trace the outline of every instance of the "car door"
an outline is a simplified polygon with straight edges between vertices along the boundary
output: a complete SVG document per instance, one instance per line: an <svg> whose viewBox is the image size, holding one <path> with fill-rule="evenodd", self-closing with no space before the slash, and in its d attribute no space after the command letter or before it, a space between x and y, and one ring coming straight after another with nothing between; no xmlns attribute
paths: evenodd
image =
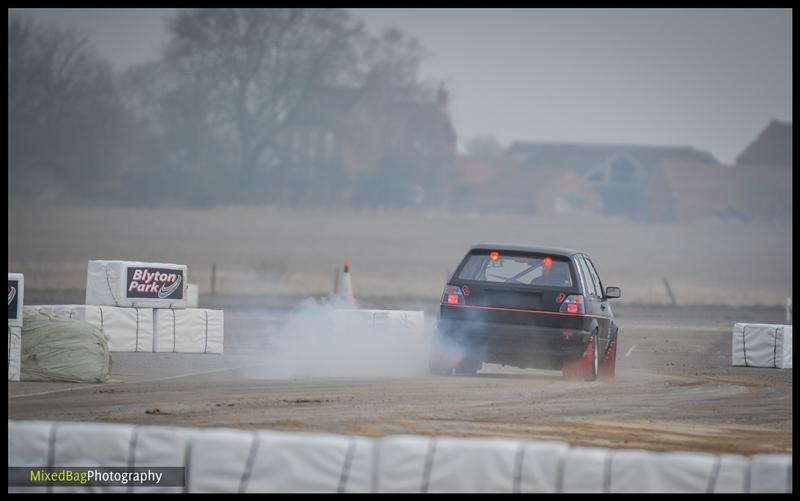
<svg viewBox="0 0 800 501"><path fill-rule="evenodd" d="M602 356L607 348L610 336L610 320L608 307L606 303L599 279L585 255L579 255L575 257L580 267L586 286L586 313L595 317L598 321L598 347Z"/></svg>
<svg viewBox="0 0 800 501"><path fill-rule="evenodd" d="M605 295L605 290L595 267L589 256L583 255L584 258L591 274L592 278L595 282L599 292L599 312L597 313L601 318L600 322L602 326L600 330L602 354L607 347L611 339L611 329L613 318L613 314L611 308Z"/></svg>

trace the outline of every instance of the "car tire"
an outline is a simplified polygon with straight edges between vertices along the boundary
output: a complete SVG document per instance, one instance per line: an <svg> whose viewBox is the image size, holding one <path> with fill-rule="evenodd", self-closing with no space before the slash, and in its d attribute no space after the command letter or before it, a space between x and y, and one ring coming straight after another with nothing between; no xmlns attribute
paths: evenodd
<svg viewBox="0 0 800 501"><path fill-rule="evenodd" d="M445 349L445 345L440 333L436 332L431 342L429 357L429 371L432 375L441 376L447 376L452 375L458 360L450 350Z"/></svg>
<svg viewBox="0 0 800 501"><path fill-rule="evenodd" d="M482 367L482 362L473 358L466 358L459 363L455 369L456 373L463 375L475 375Z"/></svg>
<svg viewBox="0 0 800 501"><path fill-rule="evenodd" d="M596 331L591 334L590 341L586 344L580 357L576 359L566 359L563 361L562 372L564 379L571 381L591 381L593 366L593 359L596 349Z"/></svg>
<svg viewBox="0 0 800 501"><path fill-rule="evenodd" d="M615 377L615 365L616 359L617 345L618 341L616 339L611 341L611 345L608 350L607 354L604 360L601 362L599 372L599 377L606 377L611 378Z"/></svg>

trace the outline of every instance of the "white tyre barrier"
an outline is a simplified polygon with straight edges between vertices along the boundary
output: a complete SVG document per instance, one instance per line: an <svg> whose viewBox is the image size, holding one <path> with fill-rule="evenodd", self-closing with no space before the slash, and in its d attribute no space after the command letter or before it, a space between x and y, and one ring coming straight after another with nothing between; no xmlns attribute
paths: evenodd
<svg viewBox="0 0 800 501"><path fill-rule="evenodd" d="M430 474L430 465L426 463L431 452L433 438L427 437L402 435L378 439L378 447L374 474L376 478L373 492L391 493L404 492L425 492L425 480Z"/></svg>
<svg viewBox="0 0 800 501"><path fill-rule="evenodd" d="M186 489L190 492L207 493L239 493L243 478L247 469L248 459L257 433L228 429L212 429L194 430L190 436L190 443L188 455L188 476Z"/></svg>
<svg viewBox="0 0 800 501"><path fill-rule="evenodd" d="M21 327L12 326L8 326L8 381L20 381L21 344Z"/></svg>
<svg viewBox="0 0 800 501"><path fill-rule="evenodd" d="M8 273L8 356L8 381L20 381L21 332L23 324L24 288L24 275L16 273Z"/></svg>
<svg viewBox="0 0 800 501"><path fill-rule="evenodd" d="M456 492L481 492L512 493L518 482L514 479L519 474L516 470L517 460L523 444L517 441L498 439L475 439L467 440L452 438L436 438L425 464L431 468L424 485L424 491L433 493Z"/></svg>
<svg viewBox="0 0 800 501"><path fill-rule="evenodd" d="M743 480L746 469L746 462L736 457L697 453L657 453L649 451L630 450L626 451L615 451L611 458L611 471L607 472L612 480L608 487L608 492L623 493L657 493L666 491L678 493L692 493L741 492L744 487Z"/></svg>
<svg viewBox="0 0 800 501"><path fill-rule="evenodd" d="M153 328L155 335L154 352L203 353L222 354L224 345L224 314L223 310L197 309L185 309L181 310L167 309L154 309Z"/></svg>
<svg viewBox="0 0 800 501"><path fill-rule="evenodd" d="M115 261L93 260L88 262L86 294L86 304L124 307L187 308L187 266L167 263L147 263L131 261Z"/></svg>
<svg viewBox="0 0 800 501"><path fill-rule="evenodd" d="M792 457L784 454L761 454L753 456L749 474L749 484L746 492L759 493L779 493L792 492L792 482L793 478L792 465Z"/></svg>
<svg viewBox="0 0 800 501"><path fill-rule="evenodd" d="M710 492L792 492L792 454L761 454L750 457L727 454L668 452L571 447L561 442L535 442L506 439L471 439L440 437L398 436L375 439L326 434L220 429L187 429L108 424L8 420L8 465L27 467L80 466L110 467L185 466L186 485L179 487L94 487L90 490L106 492L308 492L636 492L648 493ZM86 487L9 487L9 491L86 491Z"/></svg>
<svg viewBox="0 0 800 501"><path fill-rule="evenodd" d="M187 491L199 493L230 492L238 493L257 492L369 492L371 484L372 442L365 438L318 434L268 432L250 432L221 429L211 429L193 432L189 459L191 466Z"/></svg>
<svg viewBox="0 0 800 501"><path fill-rule="evenodd" d="M610 491L612 451L604 449L595 448L575 447L567 450L559 459L556 481L557 492L580 493L601 493Z"/></svg>
<svg viewBox="0 0 800 501"><path fill-rule="evenodd" d="M190 435L186 429L151 426L134 426L132 431L128 466L133 467L183 467L186 462L187 440ZM128 489L129 492L144 492L148 493L169 492L184 492L185 488L181 486L164 486L144 487L131 485Z"/></svg>
<svg viewBox="0 0 800 501"><path fill-rule="evenodd" d="M519 487L514 487L514 492L539 493L556 493L561 492L563 480L563 462L559 459L565 457L570 445L562 442L550 442L546 441L528 442L522 442L523 447L518 458L519 463L517 467Z"/></svg>
<svg viewBox="0 0 800 501"><path fill-rule="evenodd" d="M8 438L8 467L67 467L71 466L96 467L185 467L187 430L152 426L136 426L123 424L34 421L9 421ZM184 487L157 486L146 487L130 483L125 486L70 486L10 487L8 492L184 492Z"/></svg>
<svg viewBox="0 0 800 501"><path fill-rule="evenodd" d="M24 302L24 275L16 273L8 273L8 326L22 327L23 323L23 319L22 314Z"/></svg>
<svg viewBox="0 0 800 501"><path fill-rule="evenodd" d="M153 308L122 308L110 306L78 305L35 305L37 306L25 306L60 318L80 320L86 322L99 329L105 334L108 341L109 351L126 352L152 352L154 340L153 330L154 326L153 313Z"/></svg>
<svg viewBox="0 0 800 501"><path fill-rule="evenodd" d="M792 368L792 326L788 325L762 324L736 323L733 330L732 339L732 366L776 368Z"/></svg>
<svg viewBox="0 0 800 501"><path fill-rule="evenodd" d="M193 284L189 283L187 287L187 308L198 308L199 304L199 287L197 284Z"/></svg>
<svg viewBox="0 0 800 501"><path fill-rule="evenodd" d="M368 439L335 435L313 434L297 434L274 432L262 432L257 434L258 442L251 445L251 462L247 480L240 486L240 492L369 492L371 479L369 475L371 464L366 458L364 453L372 453L372 443Z"/></svg>

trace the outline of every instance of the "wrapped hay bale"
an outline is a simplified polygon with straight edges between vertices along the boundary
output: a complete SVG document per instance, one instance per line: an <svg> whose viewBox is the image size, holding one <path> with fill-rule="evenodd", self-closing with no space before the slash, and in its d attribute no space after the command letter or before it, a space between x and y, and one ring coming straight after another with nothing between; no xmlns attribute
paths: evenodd
<svg viewBox="0 0 800 501"><path fill-rule="evenodd" d="M111 368L111 359L106 336L98 329L90 324L79 320L62 319L50 314L34 310L25 310L24 317L21 357L21 381L105 382L110 378Z"/></svg>

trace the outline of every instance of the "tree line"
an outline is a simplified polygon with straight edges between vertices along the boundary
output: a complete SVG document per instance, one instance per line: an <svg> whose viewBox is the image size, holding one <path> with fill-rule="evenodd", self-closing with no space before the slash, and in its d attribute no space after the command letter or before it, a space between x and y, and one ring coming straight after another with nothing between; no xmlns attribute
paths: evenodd
<svg viewBox="0 0 800 501"><path fill-rule="evenodd" d="M320 88L369 89L385 102L433 102L437 91L418 76L424 50L416 40L394 28L373 36L345 10L324 8L232 9L183 9L167 19L168 42L157 59L115 72L110 62L99 56L82 33L39 23L29 16L8 15L8 150L9 196L33 198L74 198L104 204L202 206L233 203L268 203L332 205L345 202L367 205L407 205L420 185L442 177L449 165L416 167L439 169L443 173L407 175L421 157L380 149L364 175L374 185L372 190L358 190L359 180L337 161L300 165L292 159L290 129L298 112ZM384 118L368 107L367 122Z"/></svg>

